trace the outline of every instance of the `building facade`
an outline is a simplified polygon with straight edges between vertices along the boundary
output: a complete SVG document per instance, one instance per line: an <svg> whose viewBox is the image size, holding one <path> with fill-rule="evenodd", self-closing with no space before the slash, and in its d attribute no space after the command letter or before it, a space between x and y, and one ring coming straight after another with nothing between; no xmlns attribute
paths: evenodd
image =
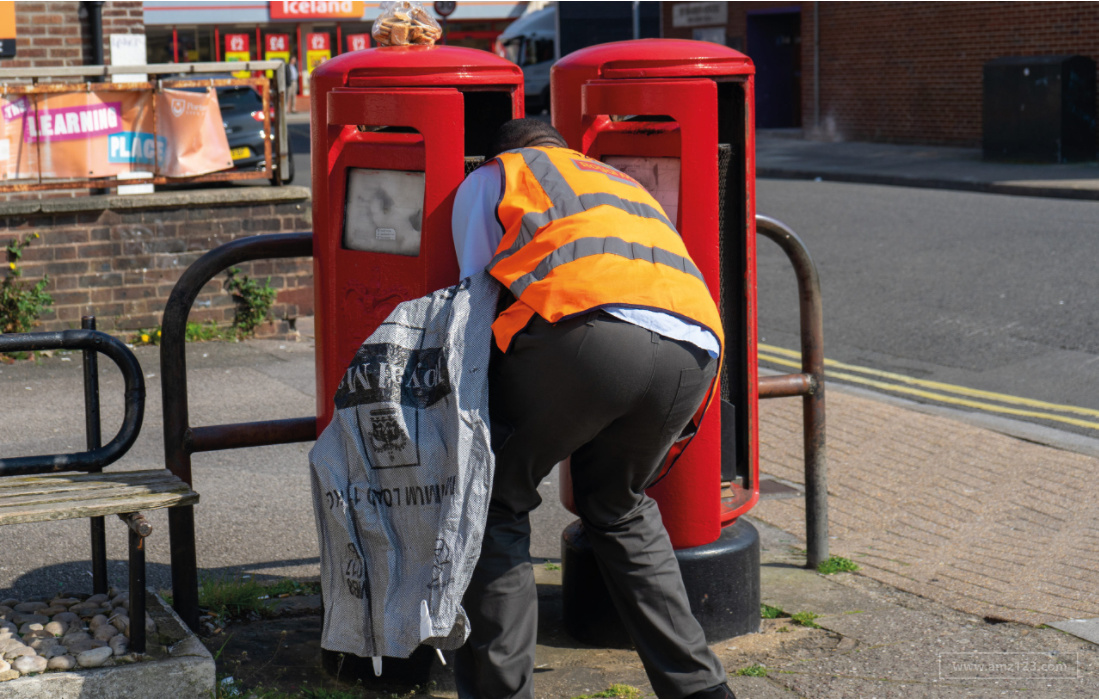
<svg viewBox="0 0 1099 699"><path fill-rule="evenodd" d="M355 0L316 1L302 0L238 0L230 3L207 0L146 0L143 4L143 17L148 40L148 59L152 63L237 60L276 58L298 63L300 75L307 76L317 64L342 53L372 46L370 32L373 22L381 13L381 3ZM447 44L491 50L496 37L526 9L527 2L460 2L445 23ZM302 98L308 95L308 80L302 80L298 91ZM423 3L430 11L433 3Z"/></svg>
<svg viewBox="0 0 1099 699"><path fill-rule="evenodd" d="M1005 56L1080 55L1099 60L1099 3L1051 2L665 2L663 9L663 30L666 37L719 41L750 55L757 66L757 125L761 128L803 128L808 134L837 139L975 146L982 142L982 70L987 61Z"/></svg>
<svg viewBox="0 0 1099 699"><path fill-rule="evenodd" d="M93 3L75 2L25 2L11 3L14 7L16 49L14 56L0 58L0 67L17 68L82 66L95 64L96 10L100 13L99 21L102 56L105 63L112 63L110 36L120 34L144 34L143 8L141 1L98 2L99 8L90 8Z"/></svg>

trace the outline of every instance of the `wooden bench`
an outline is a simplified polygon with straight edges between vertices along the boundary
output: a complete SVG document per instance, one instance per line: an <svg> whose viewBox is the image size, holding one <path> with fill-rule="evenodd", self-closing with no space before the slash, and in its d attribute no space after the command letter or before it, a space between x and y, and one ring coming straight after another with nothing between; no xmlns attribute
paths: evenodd
<svg viewBox="0 0 1099 699"><path fill-rule="evenodd" d="M150 510L198 503L199 496L184 482L166 469L107 473L89 473L45 475L0 478L0 525L63 520L111 515L128 515Z"/></svg>
<svg viewBox="0 0 1099 699"><path fill-rule="evenodd" d="M72 473L0 477L0 525L19 524L118 515L129 527L129 592L130 644L133 651L144 654L146 647L145 604L145 559L144 540L152 531L152 527L142 515L143 511L198 503L199 496L184 482L166 469L107 473ZM105 569L105 548L100 565Z"/></svg>
<svg viewBox="0 0 1099 699"><path fill-rule="evenodd" d="M89 451L72 454L6 458L0 455L0 525L90 518L92 525L93 592L107 592L104 516L117 515L129 528L129 608L131 649L139 654L145 652L145 540L153 528L141 513L155 509L194 505L200 498L187 483L167 469L102 473L102 468L122 457L136 440L144 414L144 383L140 365L126 346L117 339L94 330L94 319L85 318L85 329L76 331L0 335L0 352L66 348L84 350L85 408ZM119 367L125 379L125 415L119 433L105 447L100 445L97 353L107 354Z"/></svg>

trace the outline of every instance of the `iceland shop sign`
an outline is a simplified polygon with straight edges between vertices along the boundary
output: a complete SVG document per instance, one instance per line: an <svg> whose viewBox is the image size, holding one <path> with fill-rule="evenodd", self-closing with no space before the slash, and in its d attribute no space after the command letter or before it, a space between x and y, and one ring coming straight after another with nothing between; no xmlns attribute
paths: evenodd
<svg viewBox="0 0 1099 699"><path fill-rule="evenodd" d="M358 0L284 0L269 2L269 15L272 20L334 19L362 19L365 9L365 2Z"/></svg>

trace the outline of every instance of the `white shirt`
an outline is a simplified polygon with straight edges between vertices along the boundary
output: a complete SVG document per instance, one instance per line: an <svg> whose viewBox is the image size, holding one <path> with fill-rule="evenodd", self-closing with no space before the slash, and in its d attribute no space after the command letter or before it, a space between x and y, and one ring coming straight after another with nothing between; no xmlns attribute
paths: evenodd
<svg viewBox="0 0 1099 699"><path fill-rule="evenodd" d="M498 162L492 161L473 171L457 190L452 215L453 236L462 279L483 270L493 257L503 236L503 229L496 216L496 208L501 196L501 175ZM715 334L707 328L664 312L609 305L601 309L624 321L655 332L667 338L685 341L705 350L714 358L719 354L720 344Z"/></svg>

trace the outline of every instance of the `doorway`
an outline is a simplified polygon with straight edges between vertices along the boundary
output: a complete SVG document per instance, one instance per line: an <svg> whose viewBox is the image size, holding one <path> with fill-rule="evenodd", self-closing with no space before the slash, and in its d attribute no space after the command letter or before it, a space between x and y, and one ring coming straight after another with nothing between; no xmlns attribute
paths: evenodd
<svg viewBox="0 0 1099 699"><path fill-rule="evenodd" d="M800 9L784 9L775 11L749 12L747 16L747 53L752 59L756 68L756 128L796 128L801 126L801 21Z"/></svg>

